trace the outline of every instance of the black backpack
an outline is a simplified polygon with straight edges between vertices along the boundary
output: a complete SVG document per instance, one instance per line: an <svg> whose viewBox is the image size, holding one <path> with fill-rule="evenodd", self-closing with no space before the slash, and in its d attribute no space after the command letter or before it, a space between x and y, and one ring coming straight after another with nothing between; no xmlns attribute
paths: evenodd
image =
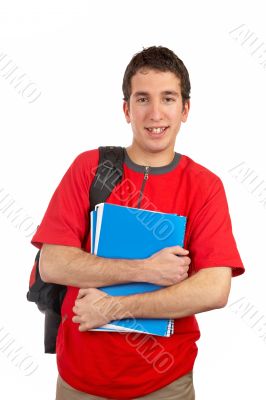
<svg viewBox="0 0 266 400"><path fill-rule="evenodd" d="M44 342L45 353L56 353L56 339L59 326L61 319L61 306L67 289L66 286L50 283L46 283L41 280L39 268L40 249L36 256L30 277L29 289L27 293L27 300L35 303L41 312L45 313L45 319ZM123 170L123 164L125 151L123 147L106 146L104 147L99 147L99 161L96 173L92 182L89 193L90 205L89 213L94 209L96 204L103 202L107 199L117 184L122 180ZM90 228L89 225L83 242L84 248L89 232Z"/></svg>

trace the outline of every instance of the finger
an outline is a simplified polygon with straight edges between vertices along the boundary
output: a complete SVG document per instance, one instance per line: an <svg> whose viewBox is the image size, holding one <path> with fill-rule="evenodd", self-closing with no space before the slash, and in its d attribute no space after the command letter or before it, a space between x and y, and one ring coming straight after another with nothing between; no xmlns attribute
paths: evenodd
<svg viewBox="0 0 266 400"><path fill-rule="evenodd" d="M188 273L185 273L180 276L180 281L182 281L188 278Z"/></svg>
<svg viewBox="0 0 266 400"><path fill-rule="evenodd" d="M167 248L169 249L171 253L178 255L186 255L190 252L189 251L185 249L180 246L174 246Z"/></svg>
<svg viewBox="0 0 266 400"><path fill-rule="evenodd" d="M189 266L191 262L191 259L189 257L183 256L181 258L180 256L179 262L182 264L180 265Z"/></svg>
<svg viewBox="0 0 266 400"><path fill-rule="evenodd" d="M80 324L78 328L79 331L82 332L83 332L88 330L88 327L84 324Z"/></svg>
<svg viewBox="0 0 266 400"><path fill-rule="evenodd" d="M75 305L72 309L73 313L78 314L78 309Z"/></svg>
<svg viewBox="0 0 266 400"><path fill-rule="evenodd" d="M82 321L81 317L77 316L73 316L72 318L72 322L77 323L81 323Z"/></svg>
<svg viewBox="0 0 266 400"><path fill-rule="evenodd" d="M78 293L77 299L81 299L81 298L85 297L85 296L87 293L87 289L80 289Z"/></svg>
<svg viewBox="0 0 266 400"><path fill-rule="evenodd" d="M181 274L186 273L188 272L189 268L189 266L185 265L184 265L180 268Z"/></svg>

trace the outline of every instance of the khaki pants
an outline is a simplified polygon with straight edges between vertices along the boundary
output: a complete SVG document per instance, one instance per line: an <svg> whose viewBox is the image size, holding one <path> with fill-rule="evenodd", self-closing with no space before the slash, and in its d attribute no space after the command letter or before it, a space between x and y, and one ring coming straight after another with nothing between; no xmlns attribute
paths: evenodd
<svg viewBox="0 0 266 400"><path fill-rule="evenodd" d="M195 394L193 384L193 376L192 372L191 372L180 378L168 385L152 393L142 397L138 397L137 400L190 400L195 400ZM75 389L69 385L58 375L56 394L56 400L105 400L106 398L99 397L82 392Z"/></svg>

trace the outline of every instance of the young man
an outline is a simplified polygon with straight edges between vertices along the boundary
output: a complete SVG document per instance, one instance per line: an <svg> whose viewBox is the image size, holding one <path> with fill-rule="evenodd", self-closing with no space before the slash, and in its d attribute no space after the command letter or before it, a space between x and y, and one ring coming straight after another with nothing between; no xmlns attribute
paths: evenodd
<svg viewBox="0 0 266 400"><path fill-rule="evenodd" d="M126 120L132 126L133 136L132 143L126 150L122 182L115 188L107 202L179 214L187 217L187 223L184 249L177 246L165 249L144 260L116 260L102 258L89 254L90 245L88 240L83 251L82 245L88 222L88 192L99 157L98 150L90 150L78 156L64 176L53 196L42 222L32 240L33 244L42 249L40 264L41 275L44 281L63 284L68 287L62 308L62 319L57 338L57 362L59 373L57 388L57 400L88 399L159 399L194 400L192 371L197 352L196 342L200 335L194 314L226 306L230 289L231 277L243 273L244 269L234 240L226 198L221 180L214 174L188 157L174 151L176 136L182 123L187 121L190 103L190 84L188 72L182 61L169 49L162 47L150 47L135 55L130 62L125 72L123 84L124 100L123 108ZM123 318L128 313L135 318L175 318L175 332L170 338L142 335L87 331L115 319ZM137 281L155 283L165 287L150 293L114 298L106 295L97 288L113 284ZM124 181L133 183L125 189Z"/></svg>

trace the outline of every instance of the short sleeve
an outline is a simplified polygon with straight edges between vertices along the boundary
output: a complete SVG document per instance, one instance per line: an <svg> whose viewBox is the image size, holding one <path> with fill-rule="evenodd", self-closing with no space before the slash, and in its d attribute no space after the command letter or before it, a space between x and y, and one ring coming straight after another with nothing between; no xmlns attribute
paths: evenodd
<svg viewBox="0 0 266 400"><path fill-rule="evenodd" d="M190 255L192 262L192 270L196 272L201 269L205 268L221 266L227 266L232 268L232 275L235 276L242 274L244 271L244 267L238 251L237 246L232 231L232 226L226 196L223 185L220 179L217 176L209 187L203 187L205 199L201 207L195 216L190 228L190 236L188 242L188 247L190 251Z"/></svg>
<svg viewBox="0 0 266 400"><path fill-rule="evenodd" d="M54 193L51 199L42 221L32 239L31 243L40 249L43 243L71 246L81 248L87 231L89 220L89 188L91 183L89 158L89 154L82 153L74 161L65 174Z"/></svg>

